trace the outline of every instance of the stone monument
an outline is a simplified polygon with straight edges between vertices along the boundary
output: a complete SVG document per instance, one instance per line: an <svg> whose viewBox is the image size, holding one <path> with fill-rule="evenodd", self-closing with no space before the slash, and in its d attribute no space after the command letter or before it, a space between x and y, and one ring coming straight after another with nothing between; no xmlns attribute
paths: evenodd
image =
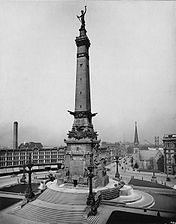
<svg viewBox="0 0 176 224"><path fill-rule="evenodd" d="M80 36L76 37L77 55L76 84L75 93L75 111L68 111L74 118L72 129L68 134L68 138L64 141L67 145L65 161L65 168L58 175L58 184L65 183L72 183L75 187L77 184L88 185L88 175L89 171L88 168L90 164L90 158L93 153L93 161L95 160L96 164L94 164L94 170L93 172L94 176L92 180L93 182L93 187L101 186L105 186L109 182L109 178L106 174L105 168L101 165L100 161L97 161L96 156L100 141L97 137L97 131L95 133L92 122L92 118L97 114L91 112L90 80L89 67L89 52L90 42L88 37L86 34L87 32L85 28L85 15L87 10L85 6L85 11L81 10L81 15L76 17L81 21L81 26L79 30L79 35Z"/></svg>

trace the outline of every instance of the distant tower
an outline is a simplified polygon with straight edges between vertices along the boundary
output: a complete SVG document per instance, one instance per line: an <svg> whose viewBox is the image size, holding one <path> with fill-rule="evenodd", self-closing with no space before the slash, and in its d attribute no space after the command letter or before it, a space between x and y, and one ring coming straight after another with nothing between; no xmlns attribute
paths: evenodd
<svg viewBox="0 0 176 224"><path fill-rule="evenodd" d="M135 128L134 141L134 145L137 146L139 145L139 142L137 128L137 122L135 122Z"/></svg>
<svg viewBox="0 0 176 224"><path fill-rule="evenodd" d="M15 151L18 147L18 123L16 120L13 125L13 148Z"/></svg>

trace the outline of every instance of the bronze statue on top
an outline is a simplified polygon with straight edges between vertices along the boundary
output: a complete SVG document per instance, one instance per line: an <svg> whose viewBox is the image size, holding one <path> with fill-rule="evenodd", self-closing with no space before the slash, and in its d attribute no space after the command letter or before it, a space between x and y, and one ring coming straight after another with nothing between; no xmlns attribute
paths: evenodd
<svg viewBox="0 0 176 224"><path fill-rule="evenodd" d="M86 5L85 7L85 11L83 10L81 10L81 14L79 17L77 14L77 17L81 23L81 28L85 28L85 21L84 17L87 11Z"/></svg>

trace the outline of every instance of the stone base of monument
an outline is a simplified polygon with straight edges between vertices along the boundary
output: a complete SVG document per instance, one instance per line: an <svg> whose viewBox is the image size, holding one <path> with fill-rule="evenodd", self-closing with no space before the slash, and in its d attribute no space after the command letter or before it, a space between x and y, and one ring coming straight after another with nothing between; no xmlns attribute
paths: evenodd
<svg viewBox="0 0 176 224"><path fill-rule="evenodd" d="M64 183L64 178L57 178L57 182L58 186Z"/></svg>
<svg viewBox="0 0 176 224"><path fill-rule="evenodd" d="M93 184L93 188L102 187L106 187L104 186L108 185L109 181L109 177L110 176L106 175L100 178L97 177L97 176L92 179Z"/></svg>
<svg viewBox="0 0 176 224"><path fill-rule="evenodd" d="M68 224L87 223L91 224L94 223L101 224L105 224L112 211L117 210L117 206L120 210L120 206L124 207L135 207L146 208L151 206L154 202L152 196L144 192L133 190L132 186L125 185L119 189L120 184L116 181L112 179L109 179L109 183L103 187L98 187L93 189L94 194L101 193L102 197L102 200L98 208L97 215L88 217L87 214L87 207L86 202L89 194L89 190L88 186L83 185L79 184L75 187L71 184L67 183L63 183L62 179L58 181L58 179L53 182L47 182L47 188L44 192L40 194L38 198L22 207L17 207L7 213L15 218L13 219L19 219L19 223L24 223L24 219L32 222L39 223L56 223L61 224L63 223Z"/></svg>
<svg viewBox="0 0 176 224"><path fill-rule="evenodd" d="M155 203L153 197L149 194L148 193L133 189L132 186L126 185L124 185L120 190L119 195L120 196L110 201L117 203L124 204L126 206L134 207L147 208L152 207L154 204Z"/></svg>

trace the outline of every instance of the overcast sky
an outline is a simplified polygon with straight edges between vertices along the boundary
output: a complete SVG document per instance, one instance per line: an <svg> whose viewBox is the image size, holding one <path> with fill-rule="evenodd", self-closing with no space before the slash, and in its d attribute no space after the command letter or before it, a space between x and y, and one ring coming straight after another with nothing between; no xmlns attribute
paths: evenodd
<svg viewBox="0 0 176 224"><path fill-rule="evenodd" d="M167 133L176 133L176 105L175 101L176 95L176 2L150 1L73 1L0 1L0 8L0 141L0 145L12 146L12 128L14 120L19 122L19 143L31 141L41 142L45 145L59 145L63 144L68 132L72 128L73 118L66 110L74 110L74 99L76 71L76 50L75 39L79 32L80 22L76 17L86 4L88 8L86 19L87 34L91 42L90 53L90 67L92 112L99 112L93 120L94 127L102 141L133 141L134 135L134 121L138 122L139 141L144 143L144 139L154 143L154 136L162 136Z"/></svg>

